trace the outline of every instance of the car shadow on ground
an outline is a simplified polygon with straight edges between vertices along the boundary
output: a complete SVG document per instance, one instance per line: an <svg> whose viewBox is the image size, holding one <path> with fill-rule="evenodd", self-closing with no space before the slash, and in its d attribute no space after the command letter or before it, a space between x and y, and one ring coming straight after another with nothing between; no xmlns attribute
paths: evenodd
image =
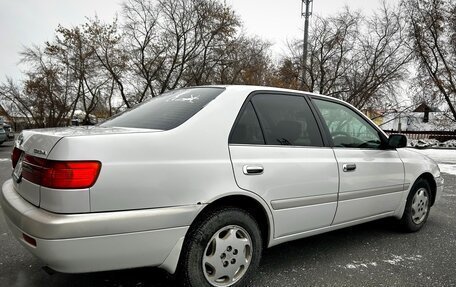
<svg viewBox="0 0 456 287"><path fill-rule="evenodd" d="M273 276L274 272L280 272L280 270L289 270L296 267L317 262L323 263L329 261L350 249L356 248L356 245L372 242L381 238L389 238L404 235L397 228L394 221L390 219L385 219L343 229L282 244L269 249L265 250L260 266L258 274L268 274ZM163 286L174 286L177 284L174 277L163 270L149 267L115 271L80 274L64 274L58 273L51 275L42 275L46 278L44 286L133 286L137 287L148 286L160 287ZM254 277L251 286L263 286L261 282L256 283L257 279Z"/></svg>

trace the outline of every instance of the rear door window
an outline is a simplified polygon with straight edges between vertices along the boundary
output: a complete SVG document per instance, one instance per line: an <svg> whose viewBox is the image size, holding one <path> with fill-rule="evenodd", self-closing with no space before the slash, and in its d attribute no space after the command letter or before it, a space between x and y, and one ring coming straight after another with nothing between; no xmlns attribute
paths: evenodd
<svg viewBox="0 0 456 287"><path fill-rule="evenodd" d="M205 87L200 88L195 88L176 90L168 92L145 102L108 120L100 125L104 127L125 127L151 129L168 130L172 129L182 124L194 115L225 90L223 88Z"/></svg>
<svg viewBox="0 0 456 287"><path fill-rule="evenodd" d="M317 146L323 146L320 132L313 114L305 99L301 96L274 94L258 94L253 96L241 115L239 120L233 131L231 138L230 143L243 143L247 144L251 143L271 145Z"/></svg>
<svg viewBox="0 0 456 287"><path fill-rule="evenodd" d="M258 94L253 96L251 101L259 119L264 135L265 140L267 145L283 145L306 146L322 146L323 144L320 132L313 114L305 99L301 96L273 94Z"/></svg>

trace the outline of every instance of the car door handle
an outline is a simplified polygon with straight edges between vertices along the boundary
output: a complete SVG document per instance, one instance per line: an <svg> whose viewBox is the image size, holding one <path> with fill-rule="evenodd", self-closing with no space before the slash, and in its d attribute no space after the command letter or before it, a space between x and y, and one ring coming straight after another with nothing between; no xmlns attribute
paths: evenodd
<svg viewBox="0 0 456 287"><path fill-rule="evenodd" d="M253 175L262 174L264 170L263 166L259 165L246 165L244 166L243 167L243 173L247 175Z"/></svg>
<svg viewBox="0 0 456 287"><path fill-rule="evenodd" d="M343 164L343 170L344 172L348 172L356 170L356 164L352 163L348 163L350 164Z"/></svg>

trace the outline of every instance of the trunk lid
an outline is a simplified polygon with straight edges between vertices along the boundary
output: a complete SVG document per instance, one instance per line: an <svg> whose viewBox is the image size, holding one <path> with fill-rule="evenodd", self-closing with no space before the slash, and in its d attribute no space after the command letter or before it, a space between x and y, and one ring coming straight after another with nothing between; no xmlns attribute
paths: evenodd
<svg viewBox="0 0 456 287"><path fill-rule="evenodd" d="M45 129L25 130L18 136L15 142L15 147L21 150L22 152L32 156L46 159L53 148L62 138L67 137L92 136L97 135L118 134L135 133L156 132L160 130L129 128L108 127L90 126L82 126L80 127L52 128ZM40 192L42 187L38 185L23 179L17 181L13 176L13 180L16 191L25 199L36 206L40 206L41 199Z"/></svg>

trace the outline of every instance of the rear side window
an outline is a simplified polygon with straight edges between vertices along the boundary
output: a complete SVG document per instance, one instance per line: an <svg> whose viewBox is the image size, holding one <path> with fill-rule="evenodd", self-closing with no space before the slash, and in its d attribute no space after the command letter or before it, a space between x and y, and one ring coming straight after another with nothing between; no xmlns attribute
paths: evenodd
<svg viewBox="0 0 456 287"><path fill-rule="evenodd" d="M100 126L107 127L125 127L150 129L169 130L179 126L193 116L211 101L225 90L222 88L214 88L194 88L171 91L154 98L114 117L101 124Z"/></svg>
<svg viewBox="0 0 456 287"><path fill-rule="evenodd" d="M230 143L239 144L265 144L263 136L259 122L255 112L251 103L249 102L245 107L241 114L239 119L234 129L231 136Z"/></svg>

